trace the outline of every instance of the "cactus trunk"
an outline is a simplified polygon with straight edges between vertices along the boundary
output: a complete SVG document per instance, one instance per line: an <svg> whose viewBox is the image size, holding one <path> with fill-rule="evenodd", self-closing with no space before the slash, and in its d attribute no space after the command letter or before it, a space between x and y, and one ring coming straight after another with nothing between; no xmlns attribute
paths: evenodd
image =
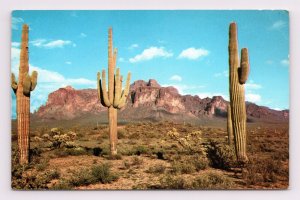
<svg viewBox="0 0 300 200"><path fill-rule="evenodd" d="M227 125L228 141L228 145L232 145L233 143L233 138L234 140L233 136L232 123L231 112L231 108L229 103L227 106Z"/></svg>
<svg viewBox="0 0 300 200"><path fill-rule="evenodd" d="M242 48L242 57L241 61L243 68L240 66L238 52L237 27L235 23L230 23L229 34L229 85L231 113L233 133L234 135L234 139L236 154L238 161L243 162L241 163L247 162L248 159L246 153L246 116L245 97L244 84L247 78L249 70L248 57L247 50Z"/></svg>
<svg viewBox="0 0 300 200"><path fill-rule="evenodd" d="M120 70L118 67L116 70L117 53L117 49L113 50L112 31L111 27L108 32L108 91L106 91L106 74L104 69L102 72L102 78L100 72L98 72L97 77L97 81L98 95L100 102L103 106L108 108L109 133L110 139L110 143L111 155L117 155L117 110L125 106L129 90L131 73L128 73L125 89L122 92L122 77L120 74Z"/></svg>
<svg viewBox="0 0 300 200"><path fill-rule="evenodd" d="M29 137L30 121L30 98L24 95L23 92L23 88L19 88L17 92L17 115L18 145L19 157L19 161L21 165L28 164L29 160L29 153L30 145L29 141L30 135Z"/></svg>
<svg viewBox="0 0 300 200"><path fill-rule="evenodd" d="M28 164L29 160L30 140L30 92L33 91L37 83L37 72L33 72L31 76L28 75L29 70L28 53L28 36L29 28L26 24L23 25L22 34L21 45L20 58L19 75L18 84L15 79L15 75L12 74L11 84L12 88L16 95L17 103L17 117L18 143L19 163L22 165Z"/></svg>
<svg viewBox="0 0 300 200"><path fill-rule="evenodd" d="M110 144L110 148L112 156L113 155L117 155L117 109L112 106L108 108L109 126Z"/></svg>

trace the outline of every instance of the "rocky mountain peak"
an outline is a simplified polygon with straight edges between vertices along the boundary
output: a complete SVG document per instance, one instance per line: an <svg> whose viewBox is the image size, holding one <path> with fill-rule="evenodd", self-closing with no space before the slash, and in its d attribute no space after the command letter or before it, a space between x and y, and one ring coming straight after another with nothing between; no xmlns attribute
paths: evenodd
<svg viewBox="0 0 300 200"><path fill-rule="evenodd" d="M153 79L149 79L149 82L148 80L147 86L156 87L161 87L160 84L159 85L157 81Z"/></svg>

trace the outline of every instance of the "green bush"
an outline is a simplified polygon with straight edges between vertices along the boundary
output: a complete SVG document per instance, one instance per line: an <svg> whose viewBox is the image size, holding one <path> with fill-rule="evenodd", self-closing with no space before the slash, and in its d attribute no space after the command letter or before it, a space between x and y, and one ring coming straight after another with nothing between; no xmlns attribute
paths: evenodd
<svg viewBox="0 0 300 200"><path fill-rule="evenodd" d="M98 165L96 165L91 168L92 169L85 168L75 172L72 177L72 178L68 180L69 185L77 187L82 185L86 185L98 183L109 183L118 179L118 177L116 174L112 173L110 169L110 165L106 163Z"/></svg>
<svg viewBox="0 0 300 200"><path fill-rule="evenodd" d="M197 177L196 177L192 184L192 189L229 189L233 187L234 185L233 181L221 174L213 172L210 172Z"/></svg>
<svg viewBox="0 0 300 200"><path fill-rule="evenodd" d="M254 157L248 160L250 161L246 164L246 166L242 171L242 176L245 181L247 185L255 185L265 183L274 183L278 182L278 176L286 177L284 178L288 179L289 175L288 170L282 165L281 161L275 160L271 158L264 158Z"/></svg>
<svg viewBox="0 0 300 200"><path fill-rule="evenodd" d="M166 175L159 179L160 185L157 186L157 189L180 189L190 189L191 186L181 177L175 177L169 174Z"/></svg>
<svg viewBox="0 0 300 200"><path fill-rule="evenodd" d="M110 169L110 165L106 163L103 164L94 166L93 166L91 170L91 173L95 182L108 183L109 183L117 179L118 177L114 174L112 173Z"/></svg>
<svg viewBox="0 0 300 200"><path fill-rule="evenodd" d="M42 159L42 161L41 159L39 163L34 166L36 166L36 170L38 171L42 171L45 170L48 165L49 161L48 159Z"/></svg>
<svg viewBox="0 0 300 200"><path fill-rule="evenodd" d="M166 168L164 165L160 164L156 164L156 165L150 167L147 172L151 173L155 173L156 175L156 173L161 174L165 172Z"/></svg>
<svg viewBox="0 0 300 200"><path fill-rule="evenodd" d="M132 165L139 165L143 164L143 159L142 159L137 156L133 156L132 159Z"/></svg>
<svg viewBox="0 0 300 200"><path fill-rule="evenodd" d="M216 142L210 142L210 143L207 148L207 156L209 159L212 166L213 167L221 169L227 170L237 165L235 153L234 148L228 145L223 144L219 144Z"/></svg>
<svg viewBox="0 0 300 200"><path fill-rule="evenodd" d="M133 150L134 154L137 155L146 154L150 151L149 150L147 147L143 146L140 145L140 146L135 147Z"/></svg>
<svg viewBox="0 0 300 200"><path fill-rule="evenodd" d="M208 159L197 156L194 156L192 162L197 172L198 171L203 170L208 168L209 164L209 163Z"/></svg>
<svg viewBox="0 0 300 200"><path fill-rule="evenodd" d="M89 169L85 168L86 169L83 169L76 171L72 174L72 176L68 181L71 186L73 186L77 187L83 185L88 185L92 183L93 183L94 180L92 175L91 174Z"/></svg>
<svg viewBox="0 0 300 200"><path fill-rule="evenodd" d="M118 129L117 131L118 137L119 139L123 139L127 137L127 131L124 129Z"/></svg>
<svg viewBox="0 0 300 200"><path fill-rule="evenodd" d="M171 173L176 174L189 174L195 172L195 168L193 164L190 162L183 162L179 161L175 161L171 163Z"/></svg>

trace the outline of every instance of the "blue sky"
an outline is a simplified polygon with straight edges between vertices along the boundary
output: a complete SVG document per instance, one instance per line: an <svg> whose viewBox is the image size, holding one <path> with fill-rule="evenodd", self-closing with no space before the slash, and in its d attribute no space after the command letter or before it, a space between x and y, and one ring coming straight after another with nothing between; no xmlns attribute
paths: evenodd
<svg viewBox="0 0 300 200"><path fill-rule="evenodd" d="M22 24L27 23L30 27L29 37L30 65L31 70L37 70L39 74L37 89L31 93L31 112L46 102L48 94L56 89L70 85L77 89L86 88L96 88L96 73L103 69L107 69L107 44L108 28L113 26L113 33L114 47L118 47L118 60L117 65L121 68L121 72L124 76L130 70L132 74L132 81L140 79L147 80L151 78L155 79L163 86L172 85L176 87L181 94L188 94L197 95L203 98L208 96L221 95L228 100L228 31L229 23L233 21L237 22L238 28L239 49L246 46L249 50L250 62L250 74L246 86L246 100L275 109L289 109L289 17L287 11L13 11L12 16L12 41L11 54L12 72L18 73L19 51ZM15 116L15 101L12 100L12 115ZM11 97L15 99L13 92Z"/></svg>

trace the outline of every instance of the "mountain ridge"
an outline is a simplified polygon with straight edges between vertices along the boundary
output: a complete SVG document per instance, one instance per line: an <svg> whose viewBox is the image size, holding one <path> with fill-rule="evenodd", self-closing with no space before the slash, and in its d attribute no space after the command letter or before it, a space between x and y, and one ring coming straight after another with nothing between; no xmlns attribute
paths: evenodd
<svg viewBox="0 0 300 200"><path fill-rule="evenodd" d="M131 119L172 120L183 120L207 118L226 117L227 113L227 106L228 102L221 96L215 96L211 98L207 97L202 99L198 96L186 95L181 95L174 86L162 87L155 79L151 79L147 82L143 80L137 80L131 84L126 106L120 110L119 116L124 119ZM77 90L70 86L64 88L61 88L49 94L46 104L41 106L34 114L34 116L42 120L52 120L73 119L88 114L100 114L108 110L99 103L96 89L85 89ZM248 118L253 120L276 121L289 121L289 111L287 110L277 111L264 106L259 106L250 102L246 102L246 110Z"/></svg>

